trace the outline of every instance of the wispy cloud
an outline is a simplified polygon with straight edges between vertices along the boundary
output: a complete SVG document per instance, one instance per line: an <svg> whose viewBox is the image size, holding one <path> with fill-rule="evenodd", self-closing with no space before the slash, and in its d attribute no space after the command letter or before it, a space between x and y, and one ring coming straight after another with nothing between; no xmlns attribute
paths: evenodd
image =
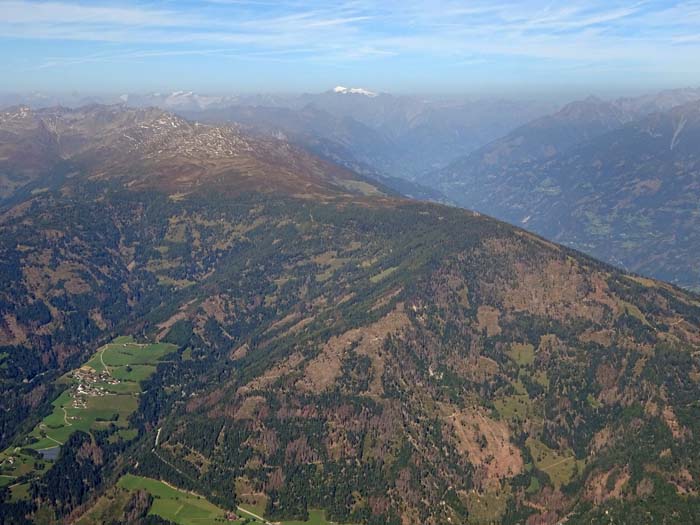
<svg viewBox="0 0 700 525"><path fill-rule="evenodd" d="M458 0L330 0L322 3L315 0L181 0L175 1L133 0L98 4L81 0L0 0L0 38L28 41L92 42L122 49L60 57L45 57L36 67L43 69L97 62L141 60L171 56L274 57L321 62L355 62L429 57L463 66L477 66L512 59L573 62L580 64L641 63L688 68L700 55L700 1L642 0L635 2L616 0L576 0L564 4L545 0L462 1Z"/></svg>

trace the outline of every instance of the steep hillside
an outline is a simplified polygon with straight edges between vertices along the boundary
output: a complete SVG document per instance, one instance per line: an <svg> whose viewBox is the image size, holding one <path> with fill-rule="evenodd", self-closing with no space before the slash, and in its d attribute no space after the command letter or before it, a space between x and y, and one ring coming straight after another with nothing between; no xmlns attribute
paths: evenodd
<svg viewBox="0 0 700 525"><path fill-rule="evenodd" d="M0 512L20 524L26 514L42 524L108 516L118 521L168 510L137 486L164 491L154 479L204 496L220 509L261 513L269 520L303 520L322 509L334 522L380 524L504 523L599 523L604 515L617 522L653 520L687 524L698 518L700 477L697 406L700 383L700 298L668 285L634 277L492 219L458 209L351 191L359 184L347 171L307 172L309 166L326 166L312 158L278 167L314 188L312 196L289 186L262 161L236 171L217 171L231 159L195 154L201 131L168 119L177 149L162 127L143 127L126 166L114 163L114 152L132 142L93 128L94 145L75 147L76 172L60 185L11 204L0 217L2 335L3 429L2 484L13 487L0 495ZM119 334L177 346L144 374L128 411L105 412L83 431L79 408L53 420L48 404L67 384L58 374L85 364L80 374L119 365L128 375L140 370L131 356L112 362L97 347ZM58 456L21 462L55 428L69 429ZM173 176L176 149L194 165L206 166L196 184ZM231 189L248 178L259 182L240 191ZM205 136L219 137L215 127Z"/></svg>
<svg viewBox="0 0 700 525"><path fill-rule="evenodd" d="M677 89L635 97L621 98L608 101L592 96L582 100L571 102L555 113L538 118L519 127L468 155L455 160L444 169L424 174L419 180L432 187L449 187L451 183L467 182L471 179L484 179L497 178L500 171L514 168L521 164L544 161L566 154L569 150L652 114L671 110L700 100L700 89Z"/></svg>
<svg viewBox="0 0 700 525"><path fill-rule="evenodd" d="M700 196L698 182L698 147L700 143L700 103L693 102L662 113L657 113L587 141L549 159L489 165L481 160L470 166L468 161L443 172L442 188L462 205L526 227L549 238L572 246L636 272L667 280L691 288L700 288L700 268L697 263L700 244L696 234L699 230L697 202Z"/></svg>
<svg viewBox="0 0 700 525"><path fill-rule="evenodd" d="M590 96L588 99L571 103L555 114L543 117L521 126L505 136L454 162L437 175L429 174L425 176L427 182L436 179L439 185L446 185L452 182L460 182L470 178L493 177L502 169L528 162L546 160L566 151L570 148L618 128L630 117L614 103L601 100Z"/></svg>
<svg viewBox="0 0 700 525"><path fill-rule="evenodd" d="M40 119L27 107L21 106L0 112L0 200L9 197L18 189L32 182L38 177L43 176L60 161L58 147L55 138Z"/></svg>

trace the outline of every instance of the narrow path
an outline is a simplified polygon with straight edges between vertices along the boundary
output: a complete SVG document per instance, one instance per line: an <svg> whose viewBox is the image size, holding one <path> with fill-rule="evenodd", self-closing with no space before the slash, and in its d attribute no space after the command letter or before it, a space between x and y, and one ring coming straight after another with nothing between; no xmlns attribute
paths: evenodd
<svg viewBox="0 0 700 525"><path fill-rule="evenodd" d="M238 511L246 514L260 521L261 521L267 525L273 525L268 521L266 520L262 517L252 512L248 511L243 508L239 506L236 507Z"/></svg>
<svg viewBox="0 0 700 525"><path fill-rule="evenodd" d="M47 434L46 437L48 439L52 441L53 441L59 445L63 445L63 443L53 438Z"/></svg>
<svg viewBox="0 0 700 525"><path fill-rule="evenodd" d="M20 482L12 484L13 485L8 485L7 488L11 488L10 489L17 486L25 484L30 484L31 482L39 479L38 475L37 477L31 478L25 481Z"/></svg>
<svg viewBox="0 0 700 525"><path fill-rule="evenodd" d="M66 407L61 407L64 413L64 422L66 426L72 426L72 423L69 422L67 418L67 412L65 408Z"/></svg>
<svg viewBox="0 0 700 525"><path fill-rule="evenodd" d="M160 456L154 448L153 451L154 455L161 461L172 468L180 474L194 483L196 483L196 481L177 467ZM236 506L237 510L254 518L260 521L266 525L272 525L272 523L266 520L262 517L256 514L246 510L239 506ZM179 488L176 490L184 490ZM167 482L163 481L170 486Z"/></svg>
<svg viewBox="0 0 700 525"><path fill-rule="evenodd" d="M171 463L160 456L154 448L153 452L156 457L161 461L172 468L181 475L194 483L197 483L197 481L177 467Z"/></svg>
<svg viewBox="0 0 700 525"><path fill-rule="evenodd" d="M574 460L574 457L566 457L561 460L546 467L541 468L540 470L546 471L565 462L565 461Z"/></svg>
<svg viewBox="0 0 700 525"><path fill-rule="evenodd" d="M103 359L103 355L107 348L107 346L105 346L100 353L100 360L103 367L107 374L111 376L112 375L110 370L109 369L109 368L105 363Z"/></svg>

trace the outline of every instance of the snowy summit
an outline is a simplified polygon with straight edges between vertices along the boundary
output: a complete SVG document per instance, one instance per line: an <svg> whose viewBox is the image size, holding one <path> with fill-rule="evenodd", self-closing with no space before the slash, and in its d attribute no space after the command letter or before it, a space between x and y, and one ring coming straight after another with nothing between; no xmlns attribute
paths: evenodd
<svg viewBox="0 0 700 525"><path fill-rule="evenodd" d="M334 93L343 94L357 94L366 96L371 97L375 97L379 94L360 88L347 88L343 86L336 86L333 90Z"/></svg>

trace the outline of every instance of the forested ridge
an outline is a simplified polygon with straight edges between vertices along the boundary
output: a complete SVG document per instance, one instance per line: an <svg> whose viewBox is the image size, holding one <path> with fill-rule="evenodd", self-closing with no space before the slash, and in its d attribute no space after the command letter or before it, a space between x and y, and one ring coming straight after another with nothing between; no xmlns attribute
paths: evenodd
<svg viewBox="0 0 700 525"><path fill-rule="evenodd" d="M59 185L5 206L0 217L2 346L1 358L3 449L29 446L27 432L45 416L61 388L58 376L83 364L102 343L126 334L141 342L167 341L177 347L143 382L127 433L115 423L73 434L41 477L24 481L26 492L3 488L0 512L9 523L62 523L89 517L126 473L165 481L183 490L198 492L224 510L247 504L261 506L268 520L306 519L312 509L324 509L332 521L357 524L552 523L646 522L687 523L700 519L697 397L700 389L700 298L666 284L630 275L518 229L471 212L387 196L341 179L314 185L310 196L298 190L260 191L259 172L222 171L216 183L158 182L163 173L91 177L92 159ZM133 490L116 513L147 520L148 495Z"/></svg>

